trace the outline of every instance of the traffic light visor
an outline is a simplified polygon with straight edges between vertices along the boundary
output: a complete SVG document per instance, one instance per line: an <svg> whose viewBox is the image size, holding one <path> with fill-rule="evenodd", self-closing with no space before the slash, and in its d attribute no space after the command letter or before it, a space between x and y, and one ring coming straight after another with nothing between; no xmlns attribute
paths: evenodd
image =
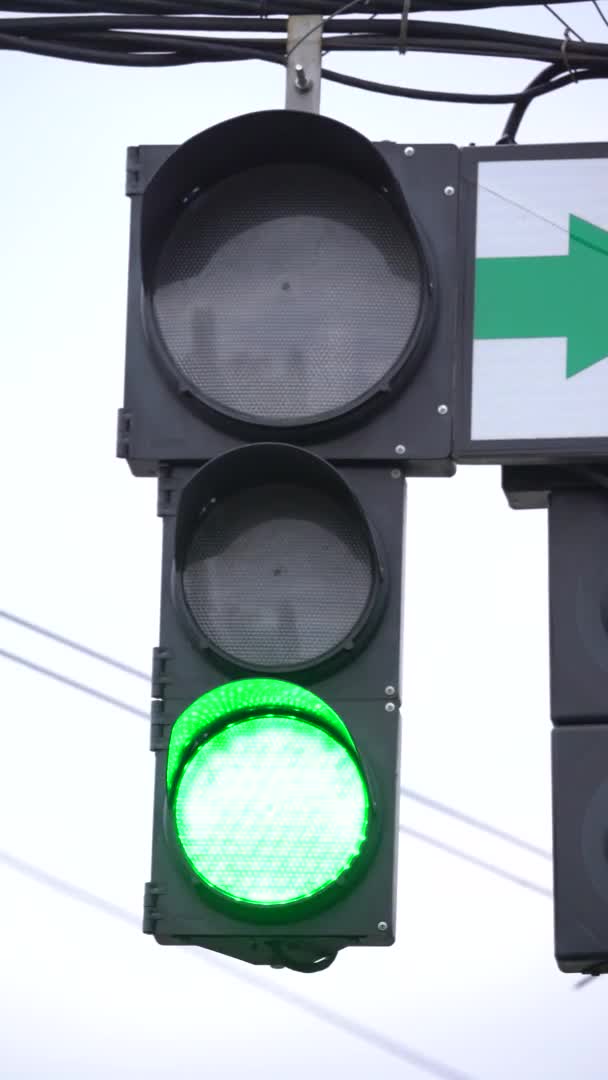
<svg viewBox="0 0 608 1080"><path fill-rule="evenodd" d="M170 786L176 835L186 859L201 883L231 901L263 907L281 907L314 898L344 877L359 857L367 838L370 810L368 787L351 740L341 720L326 703L304 689L281 681L264 679L234 682L201 697L176 722L169 753L168 782Z"/></svg>

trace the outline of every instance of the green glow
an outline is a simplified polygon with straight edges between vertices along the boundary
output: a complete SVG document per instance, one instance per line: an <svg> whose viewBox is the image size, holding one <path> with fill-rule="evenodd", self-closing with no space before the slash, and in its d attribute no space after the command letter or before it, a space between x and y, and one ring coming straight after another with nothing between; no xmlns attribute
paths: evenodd
<svg viewBox="0 0 608 1080"><path fill-rule="evenodd" d="M345 746L313 721L327 709L343 729L344 725L331 709L308 691L272 680L247 680L221 688L224 692L250 683L252 694L248 704L259 704L280 687L290 687L293 700L318 703L310 722L290 716L262 715L229 724L200 745L181 772L174 796L174 814L179 841L195 873L207 884L230 898L258 905L284 905L315 895L337 879L358 857L368 829L369 799L366 782L353 756ZM195 703L198 707L211 693Z"/></svg>
<svg viewBox="0 0 608 1080"><path fill-rule="evenodd" d="M234 714L267 708L274 711L277 707L289 715L295 711L303 711L313 719L317 716L324 726L333 731L354 750L354 746L347 729L341 719L329 705L310 691L289 682L268 678L254 678L234 681L220 686L198 698L175 721L171 733L168 754L166 778L168 791L172 787L183 757L192 741L212 725L224 720L229 723Z"/></svg>

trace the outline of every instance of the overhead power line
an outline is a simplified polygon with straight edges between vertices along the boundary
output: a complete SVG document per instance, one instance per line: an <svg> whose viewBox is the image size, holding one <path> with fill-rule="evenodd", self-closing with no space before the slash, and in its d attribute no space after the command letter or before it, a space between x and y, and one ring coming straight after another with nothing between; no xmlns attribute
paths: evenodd
<svg viewBox="0 0 608 1080"><path fill-rule="evenodd" d="M81 683L52 669L44 667L22 656L0 648L0 656L11 661L52 679L122 710L148 720L150 714L122 700L106 694L89 685Z"/></svg>
<svg viewBox="0 0 608 1080"><path fill-rule="evenodd" d="M292 1005L339 1030L440 1080L472 1080L471 1076L436 1059L412 1049L405 1044L382 1034L374 1029L291 990L283 988L265 979L222 960L215 956L191 948L189 953L220 969L226 974L248 984L256 990L269 994L287 1004ZM5 851L0 850L0 860L11 869L60 894L141 931L141 920L131 912L91 892L71 883Z"/></svg>
<svg viewBox="0 0 608 1080"><path fill-rule="evenodd" d="M22 627L90 657L135 677L150 682L150 675L123 662L91 648L78 641L63 636L38 624L27 620L11 612L4 610L0 610L0 617Z"/></svg>
<svg viewBox="0 0 608 1080"><path fill-rule="evenodd" d="M341 0L281 0L266 0L262 9L259 0L181 0L110 0L102 10L115 13L143 13L202 14L246 17L250 16L300 14L337 15L342 5ZM545 0L411 0L410 9L412 13L439 12L447 13L523 7L545 6ZM89 13L100 10L99 3L94 0L23 0L15 5L8 0L1 0L0 11L54 14L58 12ZM401 15L403 8L403 0L359 0L352 8L360 13L375 14L389 13ZM571 7L587 0L553 0L553 6L567 4Z"/></svg>
<svg viewBox="0 0 608 1080"><path fill-rule="evenodd" d="M452 807L403 786L400 791L402 795L427 807L511 844L549 861L553 860L551 852L532 843L516 835L501 829L482 820L462 812Z"/></svg>
<svg viewBox="0 0 608 1080"><path fill-rule="evenodd" d="M593 5L595 8L603 23L608 27L608 18L601 8L599 4L598 0L592 0Z"/></svg>
<svg viewBox="0 0 608 1080"><path fill-rule="evenodd" d="M546 3L543 5L551 15L560 22L560 23L567 31L570 34L579 41L585 41L582 37L558 12L554 10L550 4Z"/></svg>
<svg viewBox="0 0 608 1080"><path fill-rule="evenodd" d="M89 685L78 682L52 669L46 668L22 656L0 648L0 656L63 684L144 719L149 720L149 714L121 700L110 696ZM530 881L460 850L408 827L401 825L400 830L404 833L475 865L522 887L551 896L550 892ZM458 811L454 811L452 816L458 815Z"/></svg>
<svg viewBox="0 0 608 1080"><path fill-rule="evenodd" d="M408 826L400 825L399 829L401 833L412 837L437 849L467 862L494 875L535 893L551 899L553 895L551 890L519 875L513 873L485 860L481 859L443 841L430 836Z"/></svg>
<svg viewBox="0 0 608 1080"><path fill-rule="evenodd" d="M116 14L100 12L89 4L58 4L49 5L25 6L27 17L0 17L0 49L99 64L143 67L241 61L255 59L286 66L286 18L264 17L245 0L211 4L194 14L192 5L146 0L124 0ZM386 84L360 78L322 67L323 78L346 86L420 100L482 104L523 103L566 86L571 82L608 77L608 45L509 32L491 28L411 19L408 25L408 51L440 53L527 60L558 65L563 76L507 94L490 94L428 90ZM326 12L316 9L318 15L328 15L322 41L323 52L369 51L392 51L400 49L402 18L351 19L337 14L354 5L333 6ZM390 0L375 5L364 0L356 9L367 14L402 13ZM266 14L275 15L281 8L271 5ZM32 15L32 11L50 11L48 16ZM464 10L451 5L442 10Z"/></svg>
<svg viewBox="0 0 608 1080"><path fill-rule="evenodd" d="M401 794L406 797L440 813L444 814L548 860L552 859L552 853L524 839L480 819L464 813L444 803L405 787L401 787ZM96 659L117 669L149 682L150 676L144 672L134 668L117 659L96 651L74 639L64 637L49 629L6 610L0 610L0 616L16 624ZM90 686L75 682L55 671L38 666L20 656L10 653L5 656L15 662L31 666L33 670L62 682L65 680L68 686L96 696L100 693ZM118 706L149 721L149 713L131 706L121 701ZM104 694L100 700L108 700Z"/></svg>

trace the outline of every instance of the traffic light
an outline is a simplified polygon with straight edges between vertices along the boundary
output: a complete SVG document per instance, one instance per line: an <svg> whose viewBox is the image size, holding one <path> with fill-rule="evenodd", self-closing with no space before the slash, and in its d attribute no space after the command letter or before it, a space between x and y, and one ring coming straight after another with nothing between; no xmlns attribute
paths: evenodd
<svg viewBox="0 0 608 1080"><path fill-rule="evenodd" d="M608 972L608 560L608 491L584 483L580 476L570 478L570 486L552 492L549 505L549 549L551 636L551 704L554 727L552 739L555 906L555 950L560 969L567 972Z"/></svg>
<svg viewBox="0 0 608 1080"><path fill-rule="evenodd" d="M451 390L455 317L457 149L372 143L342 124L314 114L274 111L235 118L201 133L180 147L137 147L128 153L127 176L132 205L125 395L119 415L118 451L137 476L158 476L158 511L163 520L160 638L153 662L152 747L157 755L151 878L146 890L144 928L164 944L197 944L255 963L313 971L326 967L343 946L392 944L395 932L395 870L398 799L402 556L405 475L451 475Z"/></svg>

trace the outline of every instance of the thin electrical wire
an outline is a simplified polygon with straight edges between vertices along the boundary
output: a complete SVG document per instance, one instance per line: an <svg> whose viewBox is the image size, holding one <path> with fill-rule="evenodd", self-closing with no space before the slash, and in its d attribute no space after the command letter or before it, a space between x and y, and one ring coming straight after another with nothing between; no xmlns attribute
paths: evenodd
<svg viewBox="0 0 608 1080"><path fill-rule="evenodd" d="M600 7L598 0L592 0L592 3L603 23L608 27L608 18Z"/></svg>
<svg viewBox="0 0 608 1080"><path fill-rule="evenodd" d="M467 862L476 867L491 873L521 887L550 899L554 898L552 891L529 880L479 858L462 851L462 850L405 825L399 825L399 832L412 837L437 849Z"/></svg>
<svg viewBox="0 0 608 1080"><path fill-rule="evenodd" d="M584 40L561 15L554 11L550 4L545 3L544 6L549 13L560 22L571 35L581 42L585 41Z"/></svg>
<svg viewBox="0 0 608 1080"><path fill-rule="evenodd" d="M551 852L535 845L516 835L501 829L478 818L464 813L436 800L404 787L401 787L401 794L406 797L436 811L520 848L549 861L553 860Z"/></svg>
<svg viewBox="0 0 608 1080"><path fill-rule="evenodd" d="M150 678L149 674L124 663L108 655L97 651L79 642L61 635L38 624L25 619L11 612L4 610L0 610L0 617L22 627L90 657L149 683Z"/></svg>
<svg viewBox="0 0 608 1080"><path fill-rule="evenodd" d="M0 649L0 656L22 665L37 673L51 678L71 688L92 696L114 706L149 721L149 714L123 701L111 697L86 684L75 681L53 670L43 667L16 654ZM400 831L447 852L521 886L550 896L552 894L534 883L477 858L458 849L410 828L406 826L400 826Z"/></svg>
<svg viewBox="0 0 608 1080"><path fill-rule="evenodd" d="M338 16L360 6L361 0L349 0L349 2L325 18L321 20L301 36L286 52L286 57L289 58L302 44L307 38L320 29L324 32L330 22Z"/></svg>
<svg viewBox="0 0 608 1080"><path fill-rule="evenodd" d="M412 1049L403 1043L393 1039L336 1011L311 1000L295 991L278 986L211 953L185 946L181 950L218 968L228 975L278 999L295 1006L322 1021L440 1080L474 1080L471 1076L443 1062ZM84 905L120 921L141 931L141 921L137 916L100 896L71 883L1 849L0 859L6 866L41 885Z"/></svg>
<svg viewBox="0 0 608 1080"><path fill-rule="evenodd" d="M480 189L502 201L521 210L530 216L550 226L567 237L569 236L569 229L555 221L546 217L537 211L500 192L481 183L477 182L476 186ZM586 244L599 254L606 255L602 249L591 244ZM599 483L599 476L608 485L608 475L605 476L600 472L595 482ZM473 181L464 181L466 182L473 183ZM585 470L590 473L590 469Z"/></svg>
<svg viewBox="0 0 608 1080"><path fill-rule="evenodd" d="M119 699L113 697L88 685L79 682L54 670L42 666L22 656L0 648L0 656L11 661L81 692L87 694L115 707L149 721L149 714Z"/></svg>
<svg viewBox="0 0 608 1080"><path fill-rule="evenodd" d="M546 859L551 860L552 856L550 852L478 818L464 813L444 803L402 786L401 795L480 830ZM32 622L5 610L0 610L0 616L11 622L98 660L117 669L149 682L150 675L103 653L98 652L80 642L65 637L37 623ZM75 687L85 692L92 692L93 688L77 683ZM134 710L135 714L148 721L149 715L142 710ZM49 674L48 669L37 666L33 669L44 674ZM24 660L14 654L10 654L18 662ZM67 685L74 686L74 680L67 680ZM50 676L59 679L59 675L55 672ZM61 676L59 681L63 681L65 677Z"/></svg>

